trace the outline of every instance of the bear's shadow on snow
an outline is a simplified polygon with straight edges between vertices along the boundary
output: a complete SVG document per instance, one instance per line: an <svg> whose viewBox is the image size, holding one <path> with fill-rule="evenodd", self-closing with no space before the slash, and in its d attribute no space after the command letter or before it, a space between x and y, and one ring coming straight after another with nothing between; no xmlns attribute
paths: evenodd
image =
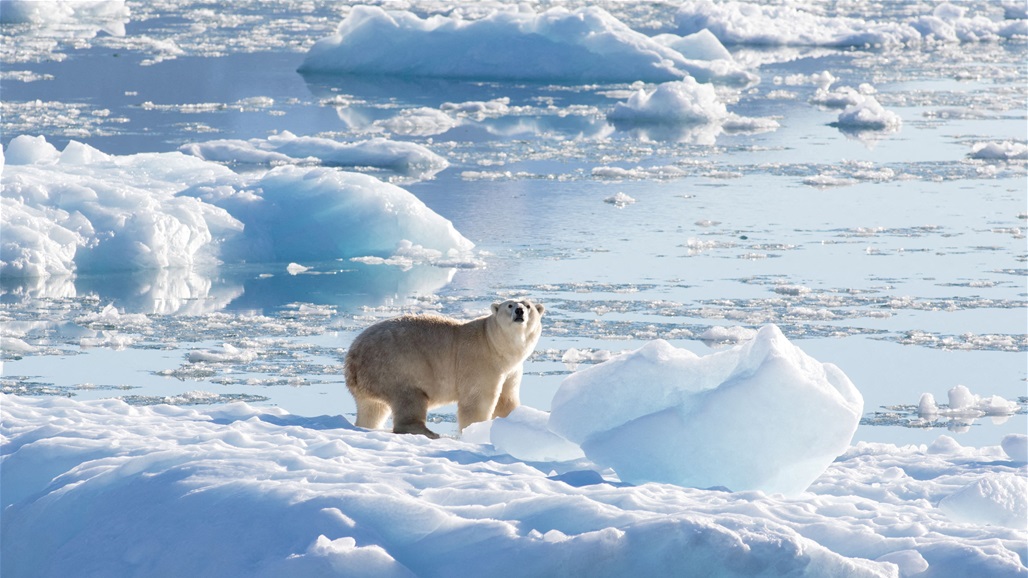
<svg viewBox="0 0 1028 578"><path fill-rule="evenodd" d="M341 429L355 431L362 431L341 415L325 415L310 417L291 415L280 416L267 414L261 414L254 416L224 417L213 419L212 423L219 425L227 425L255 417L263 422L282 427L300 427L313 430L324 430Z"/></svg>

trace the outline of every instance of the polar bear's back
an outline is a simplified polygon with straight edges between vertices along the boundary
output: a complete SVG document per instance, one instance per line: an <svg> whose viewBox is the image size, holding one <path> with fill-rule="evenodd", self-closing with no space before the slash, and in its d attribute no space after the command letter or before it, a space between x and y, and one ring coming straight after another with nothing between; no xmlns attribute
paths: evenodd
<svg viewBox="0 0 1028 578"><path fill-rule="evenodd" d="M434 400L455 399L455 356L459 332L467 323L436 315L408 315L376 323L369 327L356 338L346 356L346 378L348 387L375 396L387 397L394 388L418 384Z"/></svg>

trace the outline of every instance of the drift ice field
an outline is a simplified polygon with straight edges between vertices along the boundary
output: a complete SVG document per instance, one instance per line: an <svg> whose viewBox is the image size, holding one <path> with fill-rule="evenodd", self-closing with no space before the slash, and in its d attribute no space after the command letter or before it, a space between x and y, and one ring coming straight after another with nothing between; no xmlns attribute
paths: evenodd
<svg viewBox="0 0 1028 578"><path fill-rule="evenodd" d="M1023 1L743 2L340 2L48 1L1 0L0 349L0 575L7 576L765 576L1000 577L1028 575L1028 245L1028 70L1028 19ZM437 313L470 320L507 298L531 298L547 307L538 348L525 364L520 407L509 416L457 430L454 405L434 408L428 421L442 440L357 429L341 366L353 337L374 322L405 313Z"/></svg>

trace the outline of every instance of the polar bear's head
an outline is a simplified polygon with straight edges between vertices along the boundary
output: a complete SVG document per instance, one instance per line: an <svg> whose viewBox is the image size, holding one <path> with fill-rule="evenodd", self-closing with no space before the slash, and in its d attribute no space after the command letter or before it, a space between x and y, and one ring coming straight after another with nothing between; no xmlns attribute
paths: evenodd
<svg viewBox="0 0 1028 578"><path fill-rule="evenodd" d="M542 305L538 303L534 303L526 299L519 300L521 301L510 300L499 303L492 303L492 315L496 316L511 323L519 324L523 323L527 326L538 324L546 308Z"/></svg>
<svg viewBox="0 0 1028 578"><path fill-rule="evenodd" d="M494 303L492 306L493 315L497 317L504 322L508 322L515 325L523 325L527 327L531 327L538 324L545 310L544 306L540 304L534 304L528 300L509 300L501 303Z"/></svg>
<svg viewBox="0 0 1028 578"><path fill-rule="evenodd" d="M509 300L501 303L493 303L492 308L492 315L487 318L486 331L494 347L514 361L521 363L533 350L540 337L542 328L541 319L545 308L540 304L534 304L528 300Z"/></svg>

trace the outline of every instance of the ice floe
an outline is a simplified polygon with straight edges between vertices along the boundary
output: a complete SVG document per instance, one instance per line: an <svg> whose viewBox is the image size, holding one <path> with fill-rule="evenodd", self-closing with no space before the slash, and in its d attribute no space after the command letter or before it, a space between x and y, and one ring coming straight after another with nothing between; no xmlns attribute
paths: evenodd
<svg viewBox="0 0 1028 578"><path fill-rule="evenodd" d="M116 157L72 140L61 153L43 139L19 135L10 143L2 178L4 235L0 249L0 269L6 277L34 277L90 271L138 270L191 267L225 261L314 261L366 256L389 257L406 243L447 258L435 260L469 262L466 255L474 246L449 223L404 189L369 176L330 168L280 166L265 172L238 174L224 166L179 153L143 153ZM305 155L324 143L284 136L282 143L297 145ZM395 149L385 155L397 159Z"/></svg>

